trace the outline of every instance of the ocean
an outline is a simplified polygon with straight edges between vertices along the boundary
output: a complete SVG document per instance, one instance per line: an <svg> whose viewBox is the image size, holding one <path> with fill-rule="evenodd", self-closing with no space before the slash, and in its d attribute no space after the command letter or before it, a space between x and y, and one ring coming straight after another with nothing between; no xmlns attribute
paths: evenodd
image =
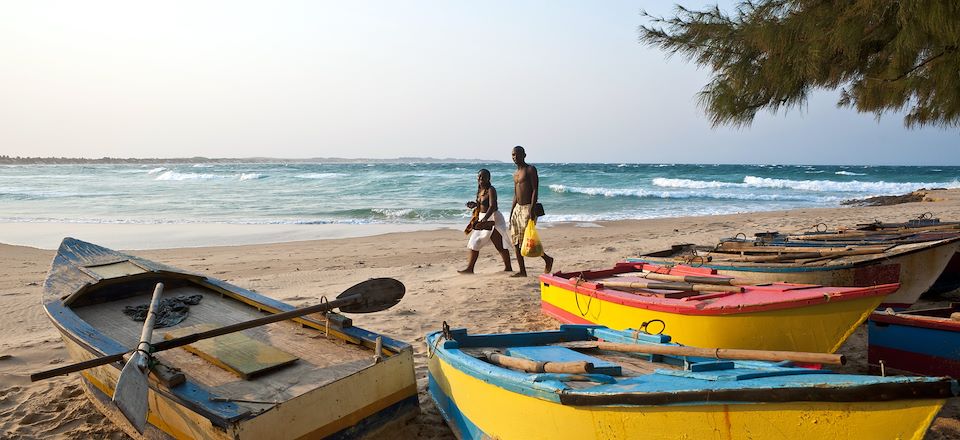
<svg viewBox="0 0 960 440"><path fill-rule="evenodd" d="M0 222L33 222L167 224L213 223L236 224L461 224L471 214L463 204L474 197L477 169L488 168L499 194L501 211L508 211L512 197L513 163L296 163L238 164L205 163L154 165L0 165ZM540 176L540 199L547 210L543 222L585 222L627 219L638 219L775 210L808 207L834 207L848 199L901 194L921 188L960 188L960 167L749 165L536 163Z"/></svg>

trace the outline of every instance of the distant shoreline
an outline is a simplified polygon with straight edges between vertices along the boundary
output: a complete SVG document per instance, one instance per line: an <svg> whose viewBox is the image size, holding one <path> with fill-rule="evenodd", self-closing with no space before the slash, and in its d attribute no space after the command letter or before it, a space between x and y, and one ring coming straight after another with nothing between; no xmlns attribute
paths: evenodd
<svg viewBox="0 0 960 440"><path fill-rule="evenodd" d="M3 154L0 158L0 165L89 164L188 164L205 163L228 164L271 163L335 163L339 164L348 163L504 163L494 160L417 157L404 157L383 159L363 158L300 158L296 159L284 158L255 157L243 158L213 158L201 157L179 158L119 158L105 157L96 159L86 158L46 157L12 157Z"/></svg>

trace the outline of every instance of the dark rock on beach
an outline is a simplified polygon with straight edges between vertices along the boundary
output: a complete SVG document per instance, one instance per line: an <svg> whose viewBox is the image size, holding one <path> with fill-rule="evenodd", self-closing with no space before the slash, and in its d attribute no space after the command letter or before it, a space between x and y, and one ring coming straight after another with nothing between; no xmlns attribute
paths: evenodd
<svg viewBox="0 0 960 440"><path fill-rule="evenodd" d="M904 195L888 196L878 196L861 199L852 199L841 202L841 205L854 206L885 206L916 202L921 202L925 200L926 194L925 189L921 189Z"/></svg>

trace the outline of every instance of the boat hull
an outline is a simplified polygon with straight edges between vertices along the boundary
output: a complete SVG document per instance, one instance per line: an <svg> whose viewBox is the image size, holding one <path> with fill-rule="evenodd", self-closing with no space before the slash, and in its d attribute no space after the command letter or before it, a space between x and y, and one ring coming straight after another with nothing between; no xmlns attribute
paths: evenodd
<svg viewBox="0 0 960 440"><path fill-rule="evenodd" d="M872 371L895 372L906 372L915 374L949 376L960 379L960 321L949 318L950 314L960 311L960 305L949 308L933 310L937 316L918 311L900 314L887 314L879 311L870 316L868 326L868 361Z"/></svg>
<svg viewBox="0 0 960 440"><path fill-rule="evenodd" d="M646 331L669 333L674 341L682 344L702 347L757 349L820 352L835 352L853 332L881 302L882 296L872 296L773 310L717 315L694 315L634 307L606 300L587 291L574 292L559 285L541 282L541 309L543 313L565 323L586 324L597 324L620 330L640 327L642 323L657 320L663 321L648 324Z"/></svg>
<svg viewBox="0 0 960 440"><path fill-rule="evenodd" d="M807 440L815 438L865 439L895 438L920 440L943 404L943 399L905 400L881 402L826 402L746 403L657 406L599 406L583 407L558 404L511 391L465 373L436 355L428 360L430 395L459 439L577 439L707 439L771 438Z"/></svg>

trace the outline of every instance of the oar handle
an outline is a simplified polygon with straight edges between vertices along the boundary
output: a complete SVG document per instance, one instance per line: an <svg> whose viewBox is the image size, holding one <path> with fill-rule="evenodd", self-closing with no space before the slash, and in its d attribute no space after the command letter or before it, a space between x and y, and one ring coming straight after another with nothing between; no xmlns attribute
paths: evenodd
<svg viewBox="0 0 960 440"><path fill-rule="evenodd" d="M743 360L785 361L834 365L843 365L846 361L845 356L840 354L813 353L809 352L779 351L739 349L705 348L682 346L643 344L627 344L598 341L597 348L603 350L651 354L689 356L720 359Z"/></svg>
<svg viewBox="0 0 960 440"><path fill-rule="evenodd" d="M585 361L559 362L543 362L513 357L493 352L485 353L486 358L492 362L498 365L523 371L535 373L555 373L586 374L592 372L594 367L593 363Z"/></svg>
<svg viewBox="0 0 960 440"><path fill-rule="evenodd" d="M137 349L147 351L149 348L150 344L161 297L164 289L164 283L157 283L154 290L142 330Z"/></svg>
<svg viewBox="0 0 960 440"><path fill-rule="evenodd" d="M363 295L350 295L328 302L293 310L210 330L160 342L150 347L150 352L154 353L190 344L197 341L235 332L262 325L298 317L313 313L323 312L344 306L354 304L362 301ZM45 379L107 364L120 361L127 352L122 352L36 373L30 375L30 380L34 382Z"/></svg>

